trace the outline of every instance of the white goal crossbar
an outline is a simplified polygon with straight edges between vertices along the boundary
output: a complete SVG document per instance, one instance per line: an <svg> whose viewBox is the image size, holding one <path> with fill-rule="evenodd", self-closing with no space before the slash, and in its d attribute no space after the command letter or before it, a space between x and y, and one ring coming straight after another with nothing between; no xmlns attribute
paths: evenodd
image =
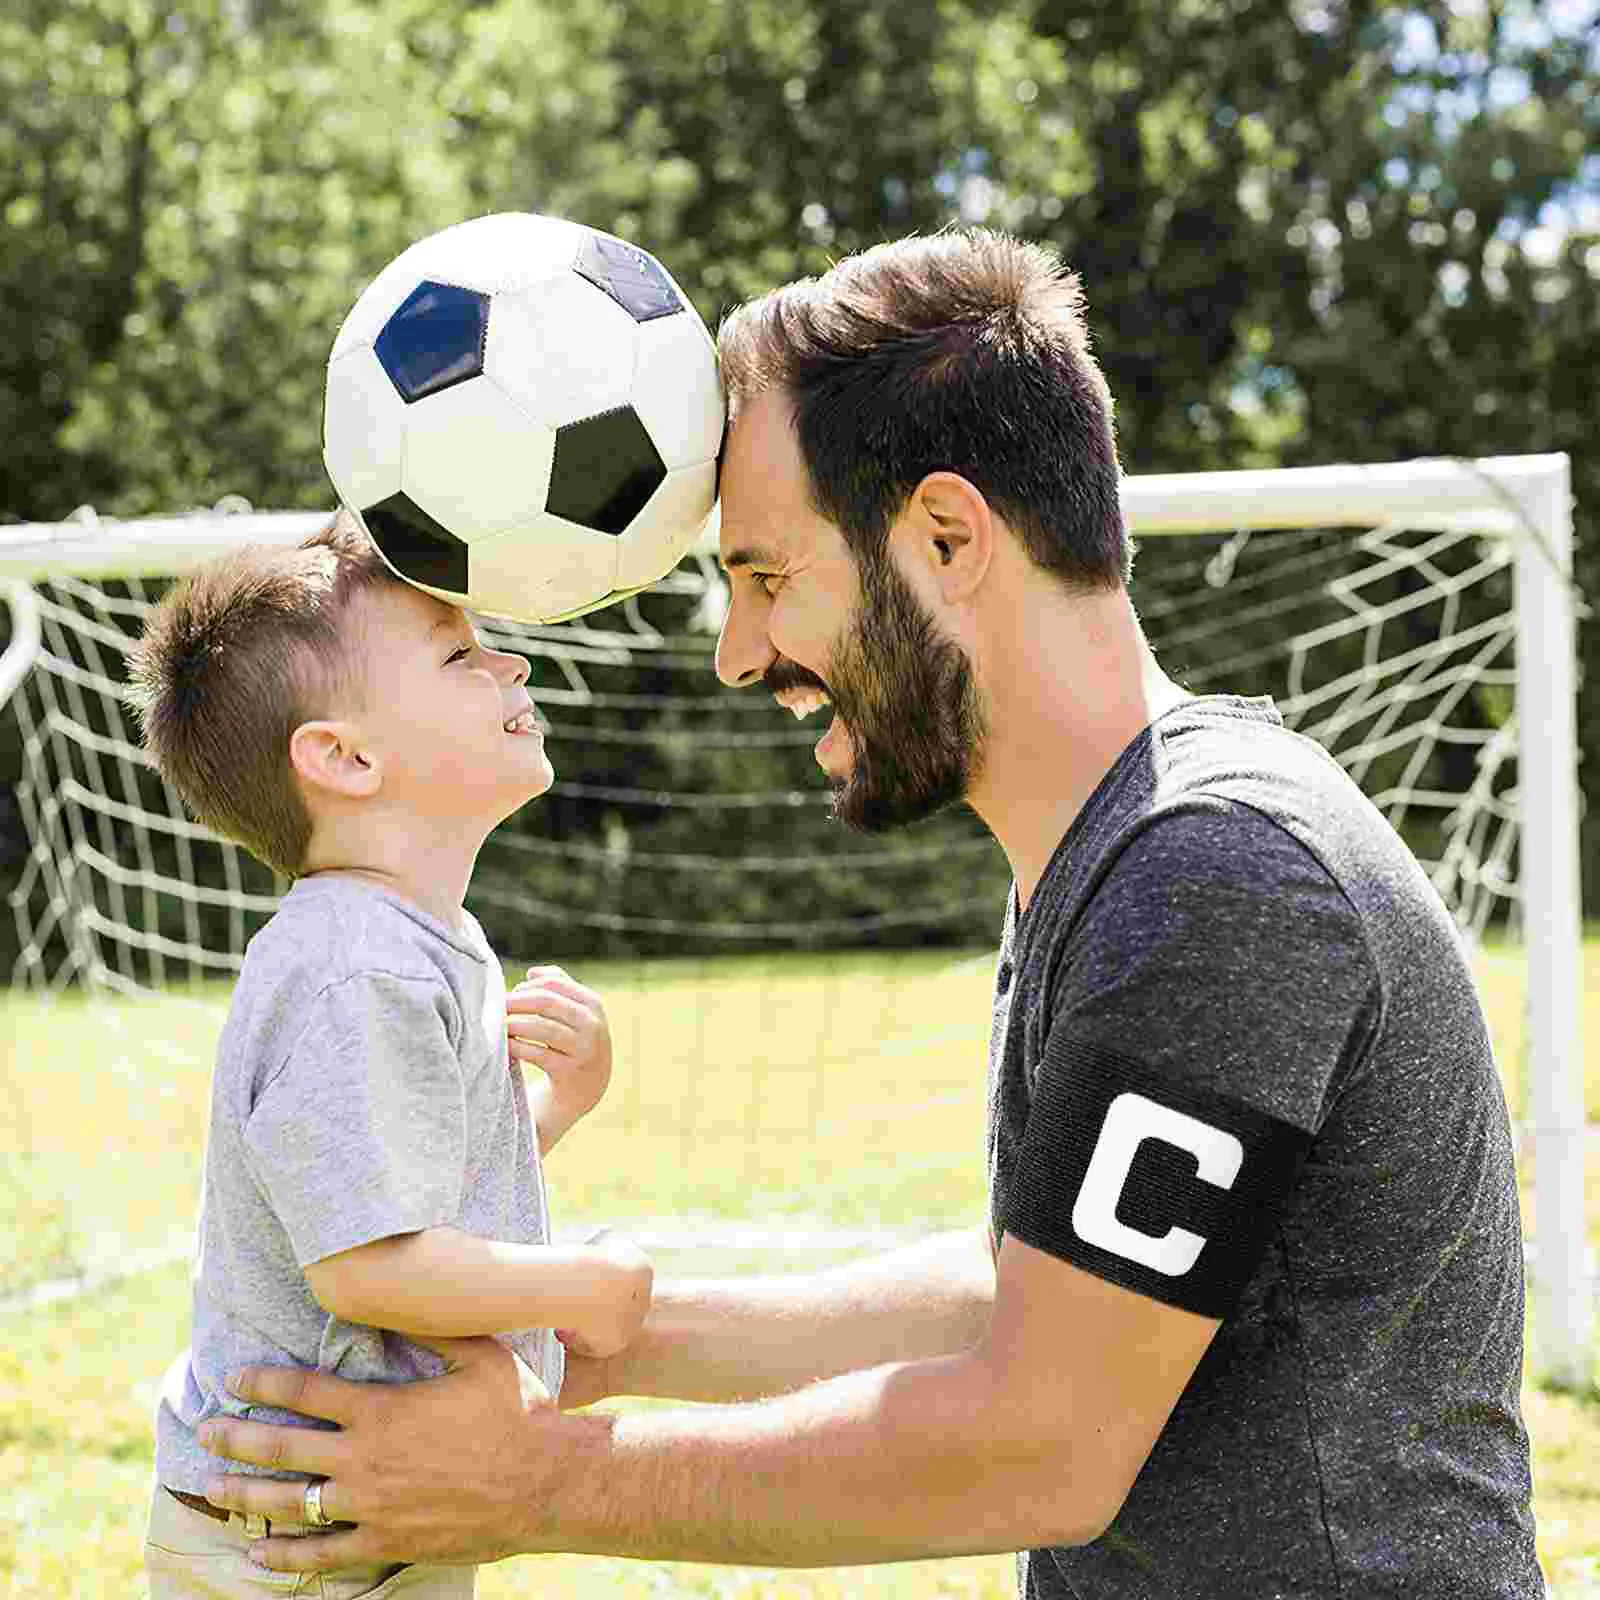
<svg viewBox="0 0 1600 1600"><path fill-rule="evenodd" d="M1574 1387L1588 1382L1593 1298L1585 1240L1583 1054L1580 1029L1581 943L1576 637L1578 598L1573 578L1573 530L1569 463L1564 454L1134 477L1123 480L1123 505L1135 538L1224 530L1246 539L1250 530L1298 528L1464 528L1498 548L1509 546L1514 581L1518 884L1527 969L1527 1017L1537 1249L1533 1265L1535 1370L1544 1378ZM40 647L39 621L28 584L45 579L170 576L249 541L295 544L326 522L325 512L258 513L241 504L204 513L113 522L84 511L67 523L0 527L0 572L13 620L0 668L0 704L18 687Z"/></svg>

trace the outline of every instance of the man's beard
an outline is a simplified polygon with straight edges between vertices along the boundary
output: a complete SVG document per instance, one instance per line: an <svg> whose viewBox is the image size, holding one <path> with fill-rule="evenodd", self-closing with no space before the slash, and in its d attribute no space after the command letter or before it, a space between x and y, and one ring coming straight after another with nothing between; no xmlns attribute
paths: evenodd
<svg viewBox="0 0 1600 1600"><path fill-rule="evenodd" d="M835 656L826 687L851 742L852 758L849 775L832 781L834 817L863 833L879 833L926 818L966 796L976 771L985 731L983 714L967 657L958 644L945 637L886 555L860 564L862 599Z"/></svg>

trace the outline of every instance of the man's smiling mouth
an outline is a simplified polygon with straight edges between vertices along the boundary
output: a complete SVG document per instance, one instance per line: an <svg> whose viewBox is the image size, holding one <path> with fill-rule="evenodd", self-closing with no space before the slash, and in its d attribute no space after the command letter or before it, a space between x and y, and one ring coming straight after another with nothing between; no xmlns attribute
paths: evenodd
<svg viewBox="0 0 1600 1600"><path fill-rule="evenodd" d="M792 713L797 720L802 720L832 703L831 698L825 691L814 688L799 690L778 697L778 703Z"/></svg>

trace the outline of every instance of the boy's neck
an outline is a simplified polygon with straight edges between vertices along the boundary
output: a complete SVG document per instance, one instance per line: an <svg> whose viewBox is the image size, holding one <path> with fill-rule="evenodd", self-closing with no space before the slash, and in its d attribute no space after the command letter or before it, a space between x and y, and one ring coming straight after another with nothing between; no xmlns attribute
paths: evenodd
<svg viewBox="0 0 1600 1600"><path fill-rule="evenodd" d="M339 829L320 829L314 834L301 877L338 875L372 883L405 899L454 930L462 929L464 900L483 836L437 826L419 826L416 819L385 819L363 816L361 829L341 838Z"/></svg>

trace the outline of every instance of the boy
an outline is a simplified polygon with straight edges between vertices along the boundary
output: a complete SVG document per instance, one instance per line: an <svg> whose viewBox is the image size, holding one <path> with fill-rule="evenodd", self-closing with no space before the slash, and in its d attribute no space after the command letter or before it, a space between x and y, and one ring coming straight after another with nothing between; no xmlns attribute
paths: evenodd
<svg viewBox="0 0 1600 1600"><path fill-rule="evenodd" d="M247 1410L223 1384L246 1361L299 1366L391 1383L440 1374L445 1363L419 1339L497 1333L554 1396L563 1376L562 1341L587 1355L616 1353L637 1333L650 1299L650 1263L623 1240L550 1248L540 1157L602 1096L611 1068L610 1036L599 999L556 968L540 968L515 997L514 1052L547 1070L531 1100L508 1054L507 1002L500 967L463 900L476 856L491 828L553 783L520 657L484 648L463 612L394 578L346 515L297 549L248 548L215 562L176 588L152 613L131 667L147 748L196 815L295 881L277 913L250 943L218 1050L194 1285L192 1349L171 1370L157 1414L156 1476L146 1556L154 1600L292 1592L247 1556L265 1521L213 1509L202 1492L217 1467L194 1437L205 1418ZM474 1569L410 1566L331 1573L314 1592L327 1596L470 1597ZM314 1479L305 1486L303 1521L270 1531L311 1533L327 1525ZM305 1420L256 1408L255 1419Z"/></svg>

